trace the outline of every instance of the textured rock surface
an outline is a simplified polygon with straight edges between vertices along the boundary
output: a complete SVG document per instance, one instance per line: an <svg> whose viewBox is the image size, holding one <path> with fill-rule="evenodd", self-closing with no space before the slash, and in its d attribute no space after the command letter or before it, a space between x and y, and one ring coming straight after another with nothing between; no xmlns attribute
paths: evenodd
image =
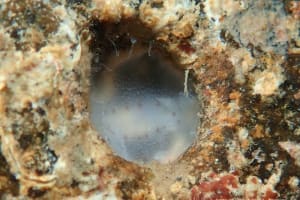
<svg viewBox="0 0 300 200"><path fill-rule="evenodd" d="M4 199L42 198L47 199L109 198L116 199L198 199L223 198L300 199L299 183L300 171L299 165L300 121L300 72L299 3L295 1L252 1L248 0L204 1L168 0L164 1L110 0L65 0L34 1L4 0L0 3L0 197ZM152 40L162 45L184 69L189 69L195 78L195 86L203 111L195 143L184 155L172 163L165 165L156 164L141 166L125 161L114 154L110 148L92 127L89 117L89 79L92 68L99 63L96 58L105 53L105 47L101 48L101 42L108 39L101 38L102 24L109 23L124 24L130 20L138 22L149 29L153 36ZM112 42L118 46L118 40L113 38Z"/></svg>

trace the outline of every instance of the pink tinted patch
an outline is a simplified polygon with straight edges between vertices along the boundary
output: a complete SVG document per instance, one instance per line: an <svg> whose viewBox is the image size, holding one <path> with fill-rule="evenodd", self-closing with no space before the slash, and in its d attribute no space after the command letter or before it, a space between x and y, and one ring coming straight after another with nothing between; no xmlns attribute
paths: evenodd
<svg viewBox="0 0 300 200"><path fill-rule="evenodd" d="M268 189L262 199L265 200L271 200L279 198L278 197L277 193L274 192L269 189Z"/></svg>
<svg viewBox="0 0 300 200"><path fill-rule="evenodd" d="M229 174L231 175L227 175L223 176L217 180L210 181L200 182L198 186L195 186L192 190L192 194L191 199L194 200L204 200L225 199L232 199L233 197L230 190L233 188L237 188L238 186L238 181L236 176Z"/></svg>
<svg viewBox="0 0 300 200"><path fill-rule="evenodd" d="M195 52L195 50L191 45L189 42L185 41L182 41L178 44L178 48L187 54L190 54Z"/></svg>

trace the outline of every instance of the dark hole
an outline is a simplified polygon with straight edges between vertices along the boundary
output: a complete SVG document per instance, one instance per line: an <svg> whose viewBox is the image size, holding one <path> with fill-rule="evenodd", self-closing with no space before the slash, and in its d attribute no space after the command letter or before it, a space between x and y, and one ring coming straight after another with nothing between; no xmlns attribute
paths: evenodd
<svg viewBox="0 0 300 200"><path fill-rule="evenodd" d="M192 79L186 77L183 69L164 48L164 44L155 41L155 34L136 19L130 19L117 24L105 22L93 21L90 27L93 36L90 47L93 54L91 73L91 84L90 105L91 119L95 127L114 151L124 158L132 161L147 162L155 160L165 163L175 159L188 148L194 140L196 133L198 106L191 83ZM184 90L185 83L190 91Z"/></svg>

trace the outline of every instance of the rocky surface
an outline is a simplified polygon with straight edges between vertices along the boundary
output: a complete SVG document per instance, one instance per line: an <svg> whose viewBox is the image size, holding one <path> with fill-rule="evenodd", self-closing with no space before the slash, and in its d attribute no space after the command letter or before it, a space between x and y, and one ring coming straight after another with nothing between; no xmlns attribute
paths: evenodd
<svg viewBox="0 0 300 200"><path fill-rule="evenodd" d="M206 0L194 1L178 0L154 1L123 0L53 0L45 1L23 0L1 0L0 6L0 199L195 199L300 199L299 183L300 173L299 161L300 131L300 57L299 16L300 4L296 1ZM155 163L143 166L126 161L114 154L92 125L89 116L89 99L90 75L115 48L107 45L109 40L120 48L129 44L130 33L148 45L157 44L171 54L181 68L190 70L202 109L199 118L198 134L195 143L180 158L169 164ZM116 34L123 37L105 38L103 33L114 32L114 27L119 27ZM136 28L127 32L122 32L122 27L129 24ZM147 30L145 35L138 30Z"/></svg>

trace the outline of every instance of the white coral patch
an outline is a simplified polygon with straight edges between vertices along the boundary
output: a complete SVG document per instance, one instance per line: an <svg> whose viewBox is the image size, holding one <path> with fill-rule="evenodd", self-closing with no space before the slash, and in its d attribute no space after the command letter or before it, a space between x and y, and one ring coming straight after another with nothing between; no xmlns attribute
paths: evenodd
<svg viewBox="0 0 300 200"><path fill-rule="evenodd" d="M204 10L208 18L209 19L215 21L216 24L219 24L220 18L225 15L230 16L244 9L244 4L241 2L234 0L206 0L208 1L204 2Z"/></svg>
<svg viewBox="0 0 300 200"><path fill-rule="evenodd" d="M97 9L98 8L101 9L103 18L107 17L108 16L112 19L119 20L121 19L122 9L122 1L120 0L111 1L103 0L94 0L93 3Z"/></svg>
<svg viewBox="0 0 300 200"><path fill-rule="evenodd" d="M283 83L283 79L282 75L271 71L269 71L261 73L260 77L258 78L254 84L253 88L254 94L259 94L263 96L268 96L273 94L278 90L279 86Z"/></svg>
<svg viewBox="0 0 300 200"><path fill-rule="evenodd" d="M191 13L189 20L191 23L197 19L193 13L193 12L196 8L195 4L191 1L181 0L173 1L175 0L166 0L168 1L163 1L163 7L158 9L154 9L149 5L149 1L146 1L141 4L140 9L140 19L145 23L148 25L152 26L154 30L158 31L167 26L168 25L176 24L183 15L188 15L188 13Z"/></svg>
<svg viewBox="0 0 300 200"><path fill-rule="evenodd" d="M256 61L255 60L247 50L243 48L241 48L233 51L229 59L232 63L234 67L235 71L235 81L241 84L245 83L245 75L251 70L252 70L256 63Z"/></svg>

